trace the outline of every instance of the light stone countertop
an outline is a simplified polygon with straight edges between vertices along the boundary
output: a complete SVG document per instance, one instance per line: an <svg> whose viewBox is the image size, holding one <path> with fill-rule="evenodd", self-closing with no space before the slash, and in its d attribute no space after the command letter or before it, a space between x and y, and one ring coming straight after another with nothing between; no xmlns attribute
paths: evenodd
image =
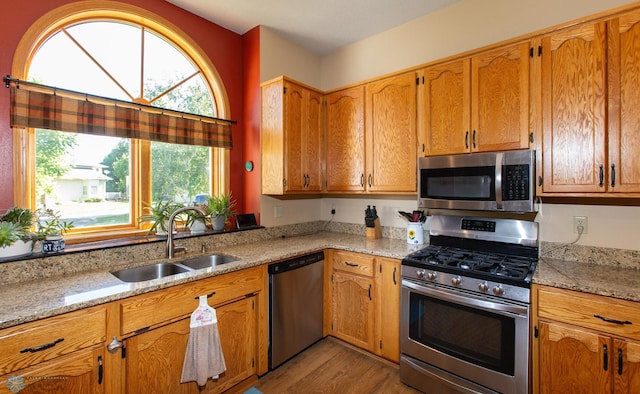
<svg viewBox="0 0 640 394"><path fill-rule="evenodd" d="M640 301L640 269L636 266L631 266L611 264L601 264L546 258L540 258L533 279L534 284L543 285L577 291L633 301Z"/></svg>
<svg viewBox="0 0 640 394"><path fill-rule="evenodd" d="M320 232L309 235L265 238L265 232L254 232L242 243L238 243L236 237L226 243L217 238L215 252L238 256L238 261L220 266L138 283L124 283L108 272L115 268L122 268L122 261L127 259L128 249L114 249L105 251L115 263L111 265L81 254L66 256L67 266L51 263L59 260L48 258L39 262L27 261L15 266L20 271L23 282L0 284L0 329L60 314L226 273L265 264L329 248L333 248L385 257L401 259L410 253L427 245L408 245L404 238L386 238L370 240L363 236L339 232ZM588 247L563 249L555 247L552 256L540 258L533 280L534 284L544 285L640 302L640 252ZM127 266L147 264L167 259L153 259L159 254L158 249L143 249ZM46 272L47 277L43 279L33 279L33 270ZM0 274L13 275L15 270L0 267ZM88 267L77 272L68 266ZM196 246L201 241L195 239Z"/></svg>
<svg viewBox="0 0 640 394"><path fill-rule="evenodd" d="M112 301L230 272L273 262L329 248L333 248L385 257L401 259L418 248L407 244L405 239L384 238L376 240L370 240L363 236L328 232L321 232L310 235L272 239L220 247L214 252L232 255L240 260L213 268L209 268L171 276L160 279L136 283L124 283L108 272L110 267L97 268L92 270L17 283L0 286L0 329ZM140 261L140 265L166 260L166 259Z"/></svg>

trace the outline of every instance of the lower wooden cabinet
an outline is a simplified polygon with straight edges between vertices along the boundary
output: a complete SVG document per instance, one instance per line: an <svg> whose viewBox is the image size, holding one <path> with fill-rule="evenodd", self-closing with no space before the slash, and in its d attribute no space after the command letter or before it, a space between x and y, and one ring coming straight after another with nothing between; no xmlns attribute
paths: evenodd
<svg viewBox="0 0 640 394"><path fill-rule="evenodd" d="M594 295L544 287L533 287L537 297L537 327L538 337L534 339L534 350L537 354L538 363L535 374L535 379L540 393L640 393L640 319L640 309L632 302Z"/></svg>
<svg viewBox="0 0 640 394"><path fill-rule="evenodd" d="M329 294L330 303L326 304L325 319L330 320L330 325L324 330L329 334L356 346L395 362L399 362L400 283L399 260L384 258L344 251L331 250L326 252L329 270L328 285L325 289Z"/></svg>
<svg viewBox="0 0 640 394"><path fill-rule="evenodd" d="M374 279L340 271L334 271L332 281L332 299L331 306L333 315L332 322L332 334L336 337L359 347L374 352L374 304L373 300Z"/></svg>
<svg viewBox="0 0 640 394"><path fill-rule="evenodd" d="M0 394L21 393L25 394L36 393L68 393L97 394L105 392L103 363L104 359L104 346L82 350L44 362L35 365L0 377Z"/></svg>
<svg viewBox="0 0 640 394"><path fill-rule="evenodd" d="M377 266L376 272L377 298L377 305L376 326L377 340L375 353L394 362L399 363L400 353L399 345L400 343L400 299L401 290L400 267L400 260L387 258L376 258Z"/></svg>
<svg viewBox="0 0 640 394"><path fill-rule="evenodd" d="M190 319L188 318L167 325L129 338L125 341L126 355L126 393L219 393L224 391L256 373L257 350L256 345L256 329L258 322L256 296L250 296L216 308L221 345L227 370L216 380L209 379L206 384L204 390L200 391L196 382L180 383L184 358L190 330Z"/></svg>

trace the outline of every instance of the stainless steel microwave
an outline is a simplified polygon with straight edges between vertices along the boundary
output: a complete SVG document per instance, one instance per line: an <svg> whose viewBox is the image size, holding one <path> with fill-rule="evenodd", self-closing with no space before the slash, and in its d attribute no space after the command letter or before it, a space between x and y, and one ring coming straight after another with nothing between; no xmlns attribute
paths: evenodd
<svg viewBox="0 0 640 394"><path fill-rule="evenodd" d="M426 157L419 158L419 180L418 203L419 208L474 210L514 212L535 212L535 150L494 152Z"/></svg>

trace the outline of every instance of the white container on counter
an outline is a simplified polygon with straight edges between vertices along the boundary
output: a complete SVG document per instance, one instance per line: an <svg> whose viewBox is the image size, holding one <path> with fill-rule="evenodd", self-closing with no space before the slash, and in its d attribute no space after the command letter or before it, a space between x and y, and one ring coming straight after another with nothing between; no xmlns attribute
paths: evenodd
<svg viewBox="0 0 640 394"><path fill-rule="evenodd" d="M422 222L409 222L407 228L407 244L418 245L424 244L424 230Z"/></svg>

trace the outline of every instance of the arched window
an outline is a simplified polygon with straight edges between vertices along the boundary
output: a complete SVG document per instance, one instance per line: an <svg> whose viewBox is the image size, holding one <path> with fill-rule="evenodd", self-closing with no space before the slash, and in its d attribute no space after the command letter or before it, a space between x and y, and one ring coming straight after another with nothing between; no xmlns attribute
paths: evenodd
<svg viewBox="0 0 640 394"><path fill-rule="evenodd" d="M92 238L107 238L140 232L139 218L144 206L167 200L190 204L198 194L218 194L228 192L228 152L220 148L172 144L125 138L98 136L40 129L26 129L13 138L20 141L20 165L15 175L16 202L32 208L47 207L59 212L63 219L73 221L77 236L92 234ZM56 22L43 26L36 22L22 40L16 58L24 58L24 65L14 63L14 75L22 73L22 79L51 86L168 109L214 117L228 116L226 95L214 68L189 38L167 22L136 7L105 1L105 9L80 12L62 7L56 10ZM22 47L34 48L20 54Z"/></svg>

